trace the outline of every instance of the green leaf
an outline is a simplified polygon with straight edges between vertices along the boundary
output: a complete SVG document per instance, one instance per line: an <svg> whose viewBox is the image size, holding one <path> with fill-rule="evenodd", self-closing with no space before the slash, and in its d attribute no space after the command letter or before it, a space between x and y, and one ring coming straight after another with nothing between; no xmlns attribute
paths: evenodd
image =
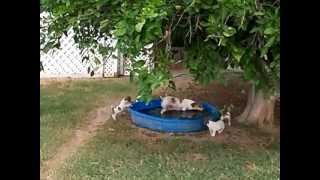
<svg viewBox="0 0 320 180"><path fill-rule="evenodd" d="M60 48L60 41L57 41L53 46L53 48L58 48L56 49Z"/></svg>
<svg viewBox="0 0 320 180"><path fill-rule="evenodd" d="M245 52L245 50L241 48L234 46L232 48L232 54L233 56L237 61L239 63L241 59Z"/></svg>
<svg viewBox="0 0 320 180"><path fill-rule="evenodd" d="M233 36L236 32L236 29L232 27L227 27L226 29L225 27L223 34L225 37L229 37Z"/></svg>
<svg viewBox="0 0 320 180"><path fill-rule="evenodd" d="M125 21L121 21L117 23L115 33L116 36L124 36L122 35L126 34L127 30L127 26L126 28L127 25Z"/></svg>
<svg viewBox="0 0 320 180"><path fill-rule="evenodd" d="M118 36L122 36L126 33L126 29L120 28L122 29L118 29L115 31L115 35Z"/></svg>
<svg viewBox="0 0 320 180"><path fill-rule="evenodd" d="M270 47L272 47L273 44L276 38L277 37L271 37L267 42L263 48L261 49L261 53L260 57L262 57L267 54L268 51Z"/></svg>
<svg viewBox="0 0 320 180"><path fill-rule="evenodd" d="M249 33L253 33L261 31L263 29L260 27L255 27L251 29Z"/></svg>
<svg viewBox="0 0 320 180"><path fill-rule="evenodd" d="M143 60L138 60L140 61L136 61L133 66L136 67L142 67L145 63L145 61Z"/></svg>
<svg viewBox="0 0 320 180"><path fill-rule="evenodd" d="M144 18L142 21L135 25L135 29L137 32L141 32L142 29L146 21Z"/></svg>
<svg viewBox="0 0 320 180"><path fill-rule="evenodd" d="M106 19L100 22L100 29L102 29L106 27L109 23L109 19Z"/></svg>
<svg viewBox="0 0 320 180"><path fill-rule="evenodd" d="M218 45L220 46L223 45L221 46L226 46L227 44L227 40L228 42L227 38L225 38L222 36L219 40L219 41Z"/></svg>
<svg viewBox="0 0 320 180"><path fill-rule="evenodd" d="M140 43L140 35L137 35L135 39L135 43L138 44Z"/></svg>
<svg viewBox="0 0 320 180"><path fill-rule="evenodd" d="M94 59L95 64L99 65L100 63L101 65L100 59L96 57L95 56L95 61Z"/></svg>
<svg viewBox="0 0 320 180"><path fill-rule="evenodd" d="M159 87L160 85L160 84L156 82L157 83L153 83L151 86L152 91L153 90Z"/></svg>
<svg viewBox="0 0 320 180"><path fill-rule="evenodd" d="M69 7L70 5L70 1L68 1L70 0L66 1L66 7Z"/></svg>
<svg viewBox="0 0 320 180"><path fill-rule="evenodd" d="M175 9L177 10L181 10L182 6L180 5L175 5Z"/></svg>
<svg viewBox="0 0 320 180"><path fill-rule="evenodd" d="M263 16L264 14L264 12L258 11L253 14L256 16Z"/></svg>
<svg viewBox="0 0 320 180"><path fill-rule="evenodd" d="M269 27L265 29L264 32L265 35L269 35L274 33L275 31L276 33L276 29L272 28L273 27Z"/></svg>

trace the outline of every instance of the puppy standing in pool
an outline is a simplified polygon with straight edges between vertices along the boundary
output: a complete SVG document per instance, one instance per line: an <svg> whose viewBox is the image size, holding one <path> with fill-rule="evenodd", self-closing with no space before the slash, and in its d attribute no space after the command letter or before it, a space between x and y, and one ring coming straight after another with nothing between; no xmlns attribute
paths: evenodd
<svg viewBox="0 0 320 180"><path fill-rule="evenodd" d="M204 110L202 106L201 108L201 105L198 103L190 99L183 99L180 104L180 107L182 111L194 110L198 111L202 111Z"/></svg>
<svg viewBox="0 0 320 180"><path fill-rule="evenodd" d="M161 106L162 108L160 113L162 114L166 112L167 111L173 111L171 110L179 111L181 110L180 103L180 99L176 97L171 96L167 96L163 97L160 96L161 102Z"/></svg>
<svg viewBox="0 0 320 180"><path fill-rule="evenodd" d="M117 120L117 115L126 110L128 110L126 109L132 105L131 97L130 96L126 96L128 97L123 98L117 106L111 105L112 115L110 116L114 119L112 120Z"/></svg>
<svg viewBox="0 0 320 180"><path fill-rule="evenodd" d="M162 106L161 114L165 113L167 111L173 111L171 110L178 111L188 111L190 110L203 111L203 107L198 103L192 100L188 99L183 99L181 102L179 98L171 96L167 96L163 97L160 96L161 100L161 108Z"/></svg>

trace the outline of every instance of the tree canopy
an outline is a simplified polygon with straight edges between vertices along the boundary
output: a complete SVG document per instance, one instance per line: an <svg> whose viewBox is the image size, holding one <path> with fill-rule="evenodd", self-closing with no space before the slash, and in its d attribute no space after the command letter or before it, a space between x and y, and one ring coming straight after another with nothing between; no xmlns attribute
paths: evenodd
<svg viewBox="0 0 320 180"><path fill-rule="evenodd" d="M107 55L115 48L132 60L132 77L139 80L139 94L142 99L149 100L152 91L165 83L174 88L171 75L168 66L173 62L170 53L171 46L183 46L187 54L184 64L197 81L205 84L214 79L222 78L221 73L229 66L242 68L246 79L251 81L256 87L270 93L274 92L280 78L280 0L151 0L147 1L135 0L41 0L41 8L50 13L48 26L41 27L46 34L41 40L43 52L60 46L59 40L71 27L75 33L73 37L80 49L90 49L93 54L97 48L100 54ZM144 66L144 61L134 58L142 51L146 51L145 45L152 44L153 60L155 68L150 71ZM105 46L100 42L107 37L113 37L118 40L115 47Z"/></svg>

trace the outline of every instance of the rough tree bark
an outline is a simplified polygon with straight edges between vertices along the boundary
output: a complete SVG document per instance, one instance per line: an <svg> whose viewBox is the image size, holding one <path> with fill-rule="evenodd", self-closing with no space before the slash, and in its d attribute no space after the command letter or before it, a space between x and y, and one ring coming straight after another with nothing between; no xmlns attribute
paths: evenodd
<svg viewBox="0 0 320 180"><path fill-rule="evenodd" d="M241 115L236 118L241 123L257 125L258 127L263 128L267 127L272 128L274 123L274 111L276 99L275 96L265 96L265 95L262 90L261 90L256 91L253 85L253 87L249 90L247 104L245 109Z"/></svg>

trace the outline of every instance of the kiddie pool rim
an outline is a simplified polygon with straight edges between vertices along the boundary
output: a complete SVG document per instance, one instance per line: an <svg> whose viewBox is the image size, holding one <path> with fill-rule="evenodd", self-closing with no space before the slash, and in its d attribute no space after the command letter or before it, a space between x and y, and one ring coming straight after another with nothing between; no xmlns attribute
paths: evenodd
<svg viewBox="0 0 320 180"><path fill-rule="evenodd" d="M150 109L158 107L161 107L161 99L153 99L147 104L140 101L133 103L131 107L128 109L132 120L135 125L142 128L146 128L154 131L161 132L181 133L196 132L202 131L207 129L207 126L202 122L205 121L201 118L188 119L168 118L163 118L146 114L139 112L139 110L144 109ZM202 104L205 109L211 113L214 121L217 121L220 117L220 113L215 105L204 102Z"/></svg>

